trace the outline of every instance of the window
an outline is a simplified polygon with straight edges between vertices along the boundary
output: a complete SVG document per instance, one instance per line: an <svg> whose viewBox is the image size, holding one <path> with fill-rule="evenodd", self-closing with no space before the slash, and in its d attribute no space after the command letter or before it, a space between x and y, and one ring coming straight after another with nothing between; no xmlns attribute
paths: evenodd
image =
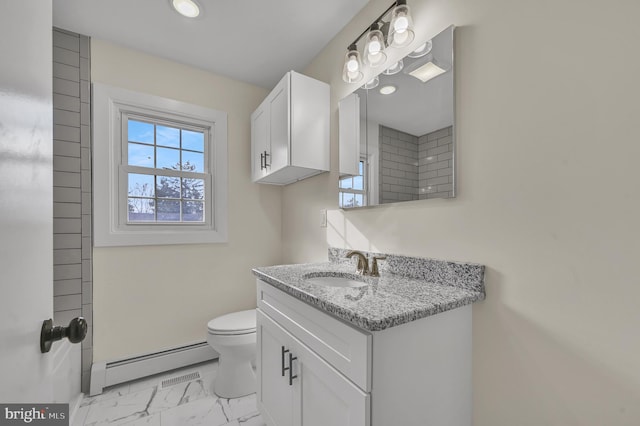
<svg viewBox="0 0 640 426"><path fill-rule="evenodd" d="M359 173L358 175L341 178L339 182L339 207L342 208L361 207L366 205L366 169L365 160L361 159L359 162Z"/></svg>
<svg viewBox="0 0 640 426"><path fill-rule="evenodd" d="M155 96L147 95L94 83L94 192L95 246L226 242L227 229L227 162L226 113Z"/></svg>

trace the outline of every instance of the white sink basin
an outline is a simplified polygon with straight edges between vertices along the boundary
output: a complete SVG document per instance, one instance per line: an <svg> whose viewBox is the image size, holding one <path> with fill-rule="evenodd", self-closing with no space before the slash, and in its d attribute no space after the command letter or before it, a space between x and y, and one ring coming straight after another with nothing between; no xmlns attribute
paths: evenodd
<svg viewBox="0 0 640 426"><path fill-rule="evenodd" d="M366 286L369 285L365 282L357 281L349 278L341 277L326 276L322 277L307 278L306 281L313 284L322 286L335 287L342 287L353 288Z"/></svg>

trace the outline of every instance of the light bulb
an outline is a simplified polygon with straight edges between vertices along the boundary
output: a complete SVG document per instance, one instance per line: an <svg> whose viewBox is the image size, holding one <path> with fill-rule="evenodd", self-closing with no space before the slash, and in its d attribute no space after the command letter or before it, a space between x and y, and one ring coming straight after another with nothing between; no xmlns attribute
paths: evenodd
<svg viewBox="0 0 640 426"><path fill-rule="evenodd" d="M347 68L350 73L354 73L358 71L359 67L359 64L356 58L355 57L351 57L347 63Z"/></svg>
<svg viewBox="0 0 640 426"><path fill-rule="evenodd" d="M406 14L399 14L394 24L394 30L398 33L403 33L407 30L409 26L409 22L406 16Z"/></svg>
<svg viewBox="0 0 640 426"><path fill-rule="evenodd" d="M374 36L369 43L368 48L370 54L375 54L380 52L381 48L381 44L378 38Z"/></svg>
<svg viewBox="0 0 640 426"><path fill-rule="evenodd" d="M361 71L361 64L359 54L355 45L353 44L349 46L345 59L342 77L344 82L350 83L354 83L359 81L363 78L363 74Z"/></svg>

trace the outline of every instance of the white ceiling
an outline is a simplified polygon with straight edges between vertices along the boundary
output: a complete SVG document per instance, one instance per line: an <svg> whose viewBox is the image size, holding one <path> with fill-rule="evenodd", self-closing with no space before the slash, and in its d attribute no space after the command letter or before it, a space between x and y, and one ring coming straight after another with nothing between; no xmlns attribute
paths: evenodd
<svg viewBox="0 0 640 426"><path fill-rule="evenodd" d="M201 16L195 19L184 18L173 10L169 0L53 0L53 24L57 27L129 47L270 89L290 70L302 71L332 38L359 12L369 0L228 0L197 0L201 8Z"/></svg>

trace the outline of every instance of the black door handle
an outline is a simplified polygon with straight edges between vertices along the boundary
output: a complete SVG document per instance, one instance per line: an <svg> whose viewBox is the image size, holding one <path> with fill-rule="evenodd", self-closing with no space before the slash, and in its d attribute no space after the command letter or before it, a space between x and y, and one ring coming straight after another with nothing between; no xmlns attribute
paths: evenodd
<svg viewBox="0 0 640 426"><path fill-rule="evenodd" d="M73 319L72 319L67 327L59 326L54 327L52 319L45 320L42 325L40 339L40 344L41 352L45 353L49 352L53 343L66 337L72 343L79 343L85 339L87 332L87 321L82 317L78 317Z"/></svg>

